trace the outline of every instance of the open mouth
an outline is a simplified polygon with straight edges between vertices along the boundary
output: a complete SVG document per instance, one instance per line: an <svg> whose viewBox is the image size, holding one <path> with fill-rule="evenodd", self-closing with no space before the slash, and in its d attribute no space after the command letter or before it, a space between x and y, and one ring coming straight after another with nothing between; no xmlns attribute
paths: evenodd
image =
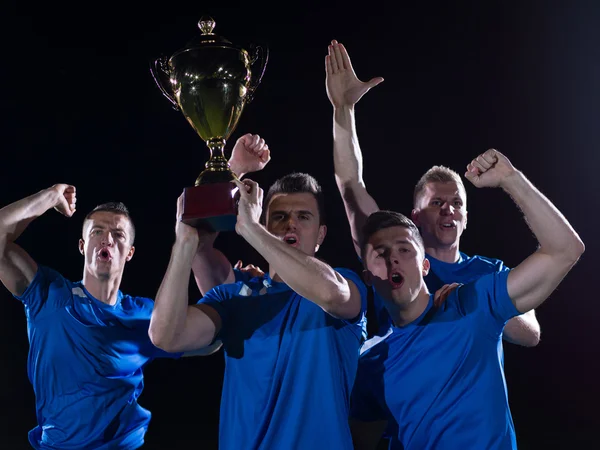
<svg viewBox="0 0 600 450"><path fill-rule="evenodd" d="M294 234L288 234L283 237L283 241L289 245L293 246L297 246L299 242L298 237Z"/></svg>
<svg viewBox="0 0 600 450"><path fill-rule="evenodd" d="M404 279L400 273L398 272L392 272L389 277L389 281L392 286L395 289L400 287L403 285Z"/></svg>
<svg viewBox="0 0 600 450"><path fill-rule="evenodd" d="M440 228L444 230L451 230L456 228L456 226L454 222L450 222L452 223L444 223L440 224Z"/></svg>
<svg viewBox="0 0 600 450"><path fill-rule="evenodd" d="M98 259L99 259L102 261L108 261L112 259L112 256L110 252L107 248L103 248L99 251L98 255Z"/></svg>

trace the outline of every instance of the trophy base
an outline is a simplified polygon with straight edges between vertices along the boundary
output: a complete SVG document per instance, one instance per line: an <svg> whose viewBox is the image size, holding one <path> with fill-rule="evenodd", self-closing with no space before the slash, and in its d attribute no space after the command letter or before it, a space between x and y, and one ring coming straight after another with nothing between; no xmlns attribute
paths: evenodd
<svg viewBox="0 0 600 450"><path fill-rule="evenodd" d="M192 187L185 187L184 192L182 222L194 227L211 231L234 231L237 217L237 187L231 182L216 183L204 184Z"/></svg>

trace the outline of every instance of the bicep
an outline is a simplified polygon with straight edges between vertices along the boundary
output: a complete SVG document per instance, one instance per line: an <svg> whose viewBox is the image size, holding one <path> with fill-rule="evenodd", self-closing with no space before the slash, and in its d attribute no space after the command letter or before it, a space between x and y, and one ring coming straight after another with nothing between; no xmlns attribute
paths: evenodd
<svg viewBox="0 0 600 450"><path fill-rule="evenodd" d="M172 352L194 352L200 349L208 351L207 347L210 347L221 328L221 317L215 309L205 304L189 305L187 312L185 326L177 338L174 348L169 350Z"/></svg>
<svg viewBox="0 0 600 450"><path fill-rule="evenodd" d="M349 223L356 252L360 257L361 249L362 229L368 217L373 213L379 210L378 205L366 189L365 185L359 182L353 182L344 184L339 186L340 191Z"/></svg>
<svg viewBox="0 0 600 450"><path fill-rule="evenodd" d="M366 305L366 288L362 292L355 282L350 279L343 277L338 272L338 276L342 279L340 280L347 285L347 299L342 302L335 302L333 306L325 312L327 312L337 318L344 320L353 320L359 317Z"/></svg>
<svg viewBox="0 0 600 450"><path fill-rule="evenodd" d="M356 450L372 450L376 449L382 437L388 423L386 420L368 421L362 421L352 418L351 418L349 422L354 448Z"/></svg>
<svg viewBox="0 0 600 450"><path fill-rule="evenodd" d="M508 293L518 311L522 313L532 310L539 306L550 295L573 266L573 262L569 262L562 258L546 254L538 250L527 258L520 264L512 270L508 276L507 285Z"/></svg>
<svg viewBox="0 0 600 450"><path fill-rule="evenodd" d="M14 295L19 296L23 294L34 278L38 268L37 264L26 251L16 244L10 242L6 244L4 252L0 258L0 279L6 288Z"/></svg>

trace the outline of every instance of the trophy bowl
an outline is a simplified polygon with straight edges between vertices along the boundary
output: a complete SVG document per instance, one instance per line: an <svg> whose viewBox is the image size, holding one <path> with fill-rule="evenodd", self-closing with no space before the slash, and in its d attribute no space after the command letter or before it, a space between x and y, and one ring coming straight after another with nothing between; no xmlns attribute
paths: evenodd
<svg viewBox="0 0 600 450"><path fill-rule="evenodd" d="M184 188L184 209L182 220L192 226L203 227L219 231L234 230L236 214L235 185L230 182L238 177L231 170L224 154L226 141L235 129L246 104L252 101L255 92L262 79L268 59L268 48L261 46L250 46L250 52L213 33L215 22L211 17L202 17L198 23L201 34L171 56L156 59L151 66L151 72L157 85L176 110L181 112L209 149L210 155L204 169L197 178L193 187Z"/></svg>

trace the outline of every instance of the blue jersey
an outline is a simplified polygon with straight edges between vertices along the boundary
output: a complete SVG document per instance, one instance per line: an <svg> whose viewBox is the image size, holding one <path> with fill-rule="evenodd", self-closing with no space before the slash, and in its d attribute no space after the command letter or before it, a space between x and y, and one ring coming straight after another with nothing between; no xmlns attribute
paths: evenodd
<svg viewBox="0 0 600 450"><path fill-rule="evenodd" d="M137 404L137 400L143 388L143 366L152 359L161 356L177 356L165 353L153 346L148 336L148 332L153 300L126 295L119 291L116 304L111 306L96 300L85 288L81 282L71 282L54 270L40 265L34 278L24 293L17 298L23 302L26 314L30 347L28 359L28 375L35 391L37 426L29 432L29 441L34 448L89 449L136 449L143 444L151 413Z"/></svg>
<svg viewBox="0 0 600 450"><path fill-rule="evenodd" d="M221 317L222 327L218 337L223 343L226 363L220 413L220 450L291 449L353 449L348 423L350 394L356 373L360 347L366 336L366 288L355 273L346 269L336 269L341 275L355 283L361 294L362 303L360 315L351 321L337 319L323 311L319 306L294 292L286 284L272 281L268 275L219 286L208 292L200 302L213 307Z"/></svg>
<svg viewBox="0 0 600 450"><path fill-rule="evenodd" d="M419 450L429 449L448 450L481 449L492 450L516 449L514 426L510 412L503 369L498 357L503 327L509 319L519 314L508 295L507 288L508 271L503 271L484 276L453 291L439 308L433 308L433 294L426 309L418 319L403 327L392 327L386 336L373 338L364 345L352 398L352 417L362 421L389 420L393 423L390 449Z"/></svg>
<svg viewBox="0 0 600 450"><path fill-rule="evenodd" d="M458 261L454 263L447 263L436 259L431 256L426 254L426 258L430 261L430 269L428 275L424 277L425 282L428 288L429 292L434 293L445 284L458 283L465 284L476 280L480 277L484 275L496 272L501 272L509 270L501 260L489 258L477 255L470 257L460 251ZM392 325L392 321L385 307L382 299L376 294L374 296L374 304L378 325L378 330L377 335L382 336L386 334Z"/></svg>

